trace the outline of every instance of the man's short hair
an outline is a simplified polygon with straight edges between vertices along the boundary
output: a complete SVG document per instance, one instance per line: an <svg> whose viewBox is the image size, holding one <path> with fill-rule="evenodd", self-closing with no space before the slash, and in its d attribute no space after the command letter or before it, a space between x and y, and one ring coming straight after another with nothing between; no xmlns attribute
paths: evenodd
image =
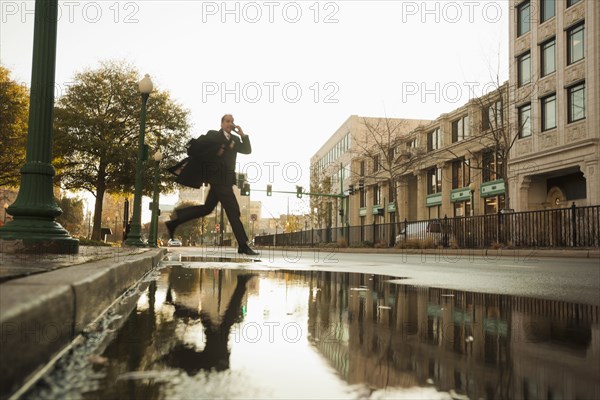
<svg viewBox="0 0 600 400"><path fill-rule="evenodd" d="M232 114L226 114L224 115L223 115L221 119L221 123L224 121L225 117L230 116L233 118Z"/></svg>

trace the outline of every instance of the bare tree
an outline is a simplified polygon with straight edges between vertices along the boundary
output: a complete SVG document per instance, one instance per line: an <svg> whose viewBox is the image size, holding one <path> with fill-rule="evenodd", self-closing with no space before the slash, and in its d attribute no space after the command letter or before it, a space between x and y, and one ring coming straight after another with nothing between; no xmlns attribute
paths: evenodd
<svg viewBox="0 0 600 400"><path fill-rule="evenodd" d="M358 171L352 171L354 178L361 180L367 184L377 184L384 183L389 187L393 187L394 198L388 200L395 201L398 197L398 181L408 174L421 168L424 152L418 145L418 137L410 134L420 123L425 121L386 118L363 118L363 125L365 129L365 135L355 139L356 147L355 154L360 161L367 161L369 165L365 165Z"/></svg>
<svg viewBox="0 0 600 400"><path fill-rule="evenodd" d="M327 201L325 197L317 196L311 196L310 200L311 214L313 219L313 223L316 222L316 226L321 227L327 220ZM312 168L310 180L310 193L330 193L332 188L330 177L320 176L316 165Z"/></svg>
<svg viewBox="0 0 600 400"><path fill-rule="evenodd" d="M447 161L454 160L461 160L467 164L470 169L489 178L493 174L496 180L503 180L505 187L505 208L510 208L510 187L509 182L513 177L508 172L508 165L510 161L511 152L520 137L524 134L531 134L532 122L529 116L522 119L517 114L515 122L510 119L509 114L512 101L515 97L515 93L519 92L521 98L530 98L536 87L533 82L524 89L511 86L508 82L501 83L497 74L485 87L493 89L471 100L476 106L481 116L477 125L472 126L472 134L469 139L474 144L463 150L471 157L467 160L451 146L445 146L434 155L439 159ZM489 157L488 161L483 159L484 154Z"/></svg>

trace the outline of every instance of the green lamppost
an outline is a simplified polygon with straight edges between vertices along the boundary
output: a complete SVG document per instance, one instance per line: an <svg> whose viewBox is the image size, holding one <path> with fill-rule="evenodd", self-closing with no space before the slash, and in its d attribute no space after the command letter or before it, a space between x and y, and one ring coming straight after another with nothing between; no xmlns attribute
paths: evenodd
<svg viewBox="0 0 600 400"><path fill-rule="evenodd" d="M141 94L142 102L141 107L140 130L138 145L138 155L136 167L136 172L134 200L131 229L124 244L131 246L137 246L141 247L145 245L141 239L141 220L142 172L144 157L145 125L146 115L146 104L153 87L152 83L148 74L139 82L139 90Z"/></svg>
<svg viewBox="0 0 600 400"><path fill-rule="evenodd" d="M153 203L149 238L148 241L148 245L151 247L158 247L157 241L158 239L157 233L158 229L159 196L158 184L159 182L160 162L163 156L161 152L157 151L153 157L156 163L155 170L154 178L153 195Z"/></svg>
<svg viewBox="0 0 600 400"><path fill-rule="evenodd" d="M474 192L475 194L476 184L473 182L472 181L469 185L470 195L471 193L471 216L475 216L475 199Z"/></svg>
<svg viewBox="0 0 600 400"><path fill-rule="evenodd" d="M35 5L34 39L33 46L31 90L26 153L26 161L21 170L21 182L17 200L5 210L14 218L8 224L0 229L0 239L4 251L60 253L78 253L79 241L73 238L55 219L63 213L55 202L53 188L53 180L55 170L52 164L52 136L54 101L58 5L58 0L36 0Z"/></svg>

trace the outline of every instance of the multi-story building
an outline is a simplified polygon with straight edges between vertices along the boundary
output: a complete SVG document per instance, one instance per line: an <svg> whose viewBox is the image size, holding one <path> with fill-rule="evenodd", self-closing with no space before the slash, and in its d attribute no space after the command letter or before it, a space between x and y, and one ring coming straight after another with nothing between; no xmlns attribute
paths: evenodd
<svg viewBox="0 0 600 400"><path fill-rule="evenodd" d="M519 211L569 206L572 202L579 206L600 204L599 168L600 152L600 34L600 3L595 0L511 0L510 17L510 90L511 94L510 123L517 140L511 151L509 174L514 177L510 184L511 199L510 207Z"/></svg>
<svg viewBox="0 0 600 400"><path fill-rule="evenodd" d="M338 194L356 190L356 194L342 199L331 197L311 197L311 203L316 227L333 227L370 222L374 217L366 212L367 208L373 211L373 206L382 207L391 201L385 195L389 185L383 176L378 176L391 164L384 162L395 155L385 152L386 159L378 157L377 152L385 148L395 147L397 142L420 125L431 121L425 120L363 117L352 114L311 158L311 193Z"/></svg>
<svg viewBox="0 0 600 400"><path fill-rule="evenodd" d="M410 156L398 161L407 164L398 180L399 184L397 207L400 219L409 221L495 213L505 207L505 181L509 180L503 167L508 155L506 146L510 133L507 128L505 115L507 100L507 83L495 90L481 97L472 99L464 106L442 115L430 123L422 126L410 133L405 150Z"/></svg>
<svg viewBox="0 0 600 400"><path fill-rule="evenodd" d="M507 106L507 82L497 89L431 121L423 120L405 120L350 117L311 160L314 185L316 180L325 191L333 193L344 192L347 196L340 207L340 201L325 200L325 226L342 226L347 222L354 226L407 220L411 221L429 219L495 213L505 206L506 161L508 154L504 150L508 132L505 114ZM335 151L330 159L325 154L332 154L337 144L342 142L341 153ZM394 135L388 135L390 126L397 129ZM348 216L341 222L336 215ZM373 129L378 123L383 130ZM351 145L344 145L347 136ZM330 214L333 220L328 225Z"/></svg>

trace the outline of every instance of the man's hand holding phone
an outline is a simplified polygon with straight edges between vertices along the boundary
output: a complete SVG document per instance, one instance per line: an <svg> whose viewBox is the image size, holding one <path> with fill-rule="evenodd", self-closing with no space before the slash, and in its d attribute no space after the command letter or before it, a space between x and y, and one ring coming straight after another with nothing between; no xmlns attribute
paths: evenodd
<svg viewBox="0 0 600 400"><path fill-rule="evenodd" d="M239 125L231 125L233 126L232 131L236 133L241 137L243 138L245 135L242 129Z"/></svg>

